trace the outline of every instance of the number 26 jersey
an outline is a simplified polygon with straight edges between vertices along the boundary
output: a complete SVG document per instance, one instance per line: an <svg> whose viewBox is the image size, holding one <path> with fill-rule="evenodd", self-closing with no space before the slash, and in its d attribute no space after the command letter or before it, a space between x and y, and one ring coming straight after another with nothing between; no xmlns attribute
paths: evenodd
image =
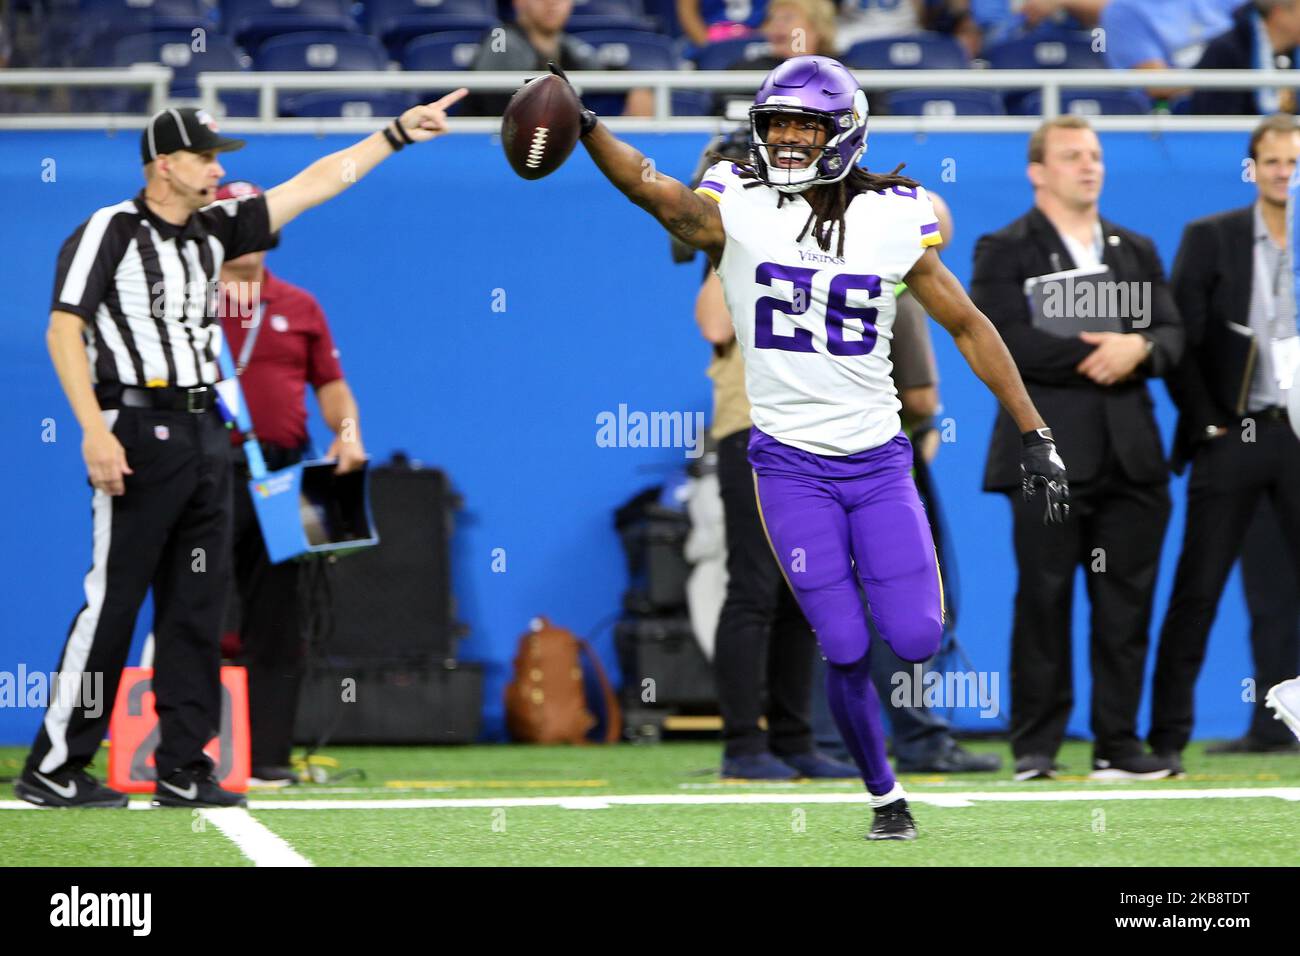
<svg viewBox="0 0 1300 956"><path fill-rule="evenodd" d="M895 311L895 289L928 247L942 242L937 219L926 190L901 187L857 194L848 205L843 258L836 256L838 232L832 235L829 252L820 249L810 232L802 242L795 241L812 211L804 198L793 194L778 208L779 191L743 177L731 162L718 162L707 171L696 192L718 202L727 240L717 270L744 359L746 387L754 426L783 443L818 455L845 456L883 445L900 432L899 403L891 375L890 349Z"/></svg>

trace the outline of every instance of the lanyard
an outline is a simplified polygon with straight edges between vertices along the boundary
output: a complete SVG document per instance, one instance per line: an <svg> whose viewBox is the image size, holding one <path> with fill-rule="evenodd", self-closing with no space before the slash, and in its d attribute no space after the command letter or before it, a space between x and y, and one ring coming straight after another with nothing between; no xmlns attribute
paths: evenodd
<svg viewBox="0 0 1300 956"><path fill-rule="evenodd" d="M265 308L264 303L259 300L252 323L241 349L235 368L235 374L241 377L248 364L260 330Z"/></svg>

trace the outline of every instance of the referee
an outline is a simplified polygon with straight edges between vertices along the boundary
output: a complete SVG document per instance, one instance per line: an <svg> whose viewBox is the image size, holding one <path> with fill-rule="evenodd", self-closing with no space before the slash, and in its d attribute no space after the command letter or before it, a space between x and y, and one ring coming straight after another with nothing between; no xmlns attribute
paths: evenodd
<svg viewBox="0 0 1300 956"><path fill-rule="evenodd" d="M154 689L159 726L154 805L192 807L244 805L244 797L219 788L203 748L220 723L219 642L230 550L232 506L228 436L215 402L221 329L216 313L216 282L224 259L267 248L274 233L303 212L337 195L397 150L447 132L445 109L467 94L463 88L431 104L413 107L380 132L319 160L264 195L213 203L223 173L217 154L245 145L221 135L205 110L167 108L151 117L140 140L146 187L132 199L101 208L76 230L59 253L47 343L61 384L83 431L82 451L92 489L92 565L84 580L85 602L71 624L58 669L70 683L89 673L102 673L105 702L52 700L15 789L17 797L47 807L124 807L128 797L102 785L86 771L105 734L141 602L152 586L155 610Z"/></svg>

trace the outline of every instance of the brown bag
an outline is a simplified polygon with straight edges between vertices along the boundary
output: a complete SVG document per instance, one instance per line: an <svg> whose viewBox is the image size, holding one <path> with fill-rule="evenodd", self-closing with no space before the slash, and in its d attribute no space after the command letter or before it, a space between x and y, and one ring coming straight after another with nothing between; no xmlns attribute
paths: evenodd
<svg viewBox="0 0 1300 956"><path fill-rule="evenodd" d="M588 644L565 629L553 626L545 617L539 617L530 622L530 631L521 638L514 664L515 678L506 686L505 699L507 726L512 738L519 742L580 744L587 742L586 734L598 721L588 708L584 691L580 654L585 654L600 682L605 702L606 720L605 742L616 742L621 734L621 713L611 686L599 660Z"/></svg>

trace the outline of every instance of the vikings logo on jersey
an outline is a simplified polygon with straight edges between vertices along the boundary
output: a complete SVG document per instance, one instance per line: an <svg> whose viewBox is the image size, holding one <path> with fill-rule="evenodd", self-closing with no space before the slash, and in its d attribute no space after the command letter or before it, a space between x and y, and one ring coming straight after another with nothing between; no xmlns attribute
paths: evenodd
<svg viewBox="0 0 1300 956"><path fill-rule="evenodd" d="M848 207L843 258L823 251L811 236L796 242L810 211L804 199L789 197L778 207L778 190L741 177L740 167L724 162L709 168L696 192L718 202L727 239L717 270L745 359L747 388L754 426L782 442L819 455L843 456L883 445L901 430L889 356L897 286L928 247L942 242L937 219L925 189L900 187L858 194Z"/></svg>

